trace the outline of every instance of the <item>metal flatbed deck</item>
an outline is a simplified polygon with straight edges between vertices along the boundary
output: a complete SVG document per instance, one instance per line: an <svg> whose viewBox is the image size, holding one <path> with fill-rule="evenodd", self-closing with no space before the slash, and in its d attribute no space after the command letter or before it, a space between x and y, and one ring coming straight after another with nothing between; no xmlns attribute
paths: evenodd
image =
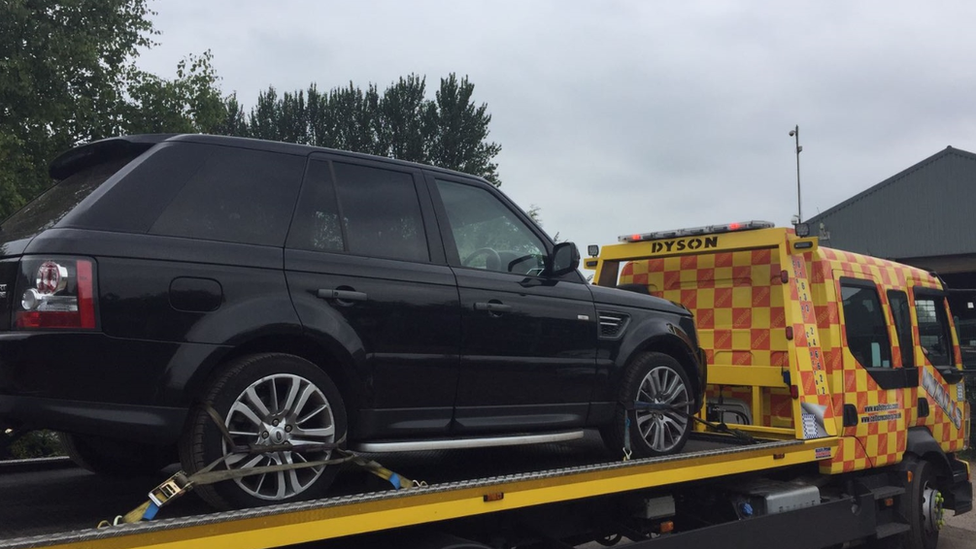
<svg viewBox="0 0 976 549"><path fill-rule="evenodd" d="M0 465L0 548L63 547L67 548L196 547L264 548L281 546L576 499L794 465L816 461L817 449L834 448L837 439L769 441L746 445L728 437L695 437L680 455L628 461L608 461L598 437L590 436L576 442L524 447L385 455L377 457L388 467L409 478L428 482L425 487L396 491L359 471L339 476L333 498L245 510L213 513L193 496L184 497L163 509L158 520L103 529L92 528L101 520L126 512L145 500L145 493L162 479L104 479L70 466L38 471L6 471Z"/></svg>

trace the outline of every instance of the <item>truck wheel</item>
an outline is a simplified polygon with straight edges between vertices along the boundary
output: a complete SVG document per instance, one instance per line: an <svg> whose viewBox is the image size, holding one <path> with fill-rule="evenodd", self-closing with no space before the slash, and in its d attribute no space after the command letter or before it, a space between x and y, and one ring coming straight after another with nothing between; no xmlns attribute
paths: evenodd
<svg viewBox="0 0 976 549"><path fill-rule="evenodd" d="M675 453L683 447L691 431L691 418L693 403L691 385L686 372L677 360L667 354L651 352L638 355L627 368L622 379L618 409L613 424L602 429L604 440L613 453L622 451L626 444L624 434L629 422L630 448L634 457L648 457Z"/></svg>
<svg viewBox="0 0 976 549"><path fill-rule="evenodd" d="M902 499L901 510L912 529L904 534L903 545L904 549L935 549L938 543L939 532L944 522L943 496L936 486L936 478L934 466L927 461L908 457L906 461L907 470L912 473L912 481L908 486L906 492L907 497Z"/></svg>
<svg viewBox="0 0 976 549"><path fill-rule="evenodd" d="M77 465L87 470L101 475L122 477L151 475L178 460L173 447L156 447L150 445L90 435L84 435L59 432L58 437L62 451Z"/></svg>
<svg viewBox="0 0 976 549"><path fill-rule="evenodd" d="M307 451L276 451L265 453L232 453L232 447L237 447L313 443L331 443L344 440L347 426L344 405L338 390L327 374L313 364L301 358L285 354L258 354L239 358L229 363L214 379L201 404L192 409L180 446L180 459L186 472L193 474L219 458L232 454L214 470L234 470L327 460L334 453L329 450ZM220 509L247 507L320 497L332 482L338 469L337 465L320 465L315 467L257 474L196 487L196 491L205 501ZM233 445L224 439L219 428L205 409L208 403L222 419L233 440Z"/></svg>

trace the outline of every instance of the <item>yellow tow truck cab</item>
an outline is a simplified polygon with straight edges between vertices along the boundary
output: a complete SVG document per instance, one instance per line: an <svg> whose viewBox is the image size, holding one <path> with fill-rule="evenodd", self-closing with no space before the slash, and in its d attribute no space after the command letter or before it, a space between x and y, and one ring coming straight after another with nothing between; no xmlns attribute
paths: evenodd
<svg viewBox="0 0 976 549"><path fill-rule="evenodd" d="M702 415L763 436L804 439L839 438L836 448L823 448L820 471L825 474L843 473L899 463L909 453L953 453L969 447L970 413L962 380L962 360L942 281L932 273L886 260L819 246L817 237L799 237L793 229L774 228L770 222L750 222L621 236L619 244L606 246L583 264L595 271L594 284L634 289L678 303L693 312L708 365L708 398Z"/></svg>

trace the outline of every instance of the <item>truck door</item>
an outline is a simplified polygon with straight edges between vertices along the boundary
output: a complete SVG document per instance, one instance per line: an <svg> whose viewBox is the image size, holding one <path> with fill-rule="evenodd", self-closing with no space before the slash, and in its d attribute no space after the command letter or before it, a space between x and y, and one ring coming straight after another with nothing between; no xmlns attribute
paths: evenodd
<svg viewBox="0 0 976 549"><path fill-rule="evenodd" d="M842 301L843 347L843 390L845 427L844 436L855 436L860 447L851 465L857 469L897 462L905 448L904 432L907 426L908 414L914 407L912 400L918 381L917 371L910 359L910 353L902 353L905 346L911 349L911 340L907 295L902 291L883 292L878 281L845 277L840 273L835 274L839 277Z"/></svg>
<svg viewBox="0 0 976 549"><path fill-rule="evenodd" d="M919 398L926 398L929 411L928 416L918 418L918 424L926 426L947 453L964 449L964 427L965 391L961 373L957 366L960 360L949 319L948 306L945 294L939 290L923 288L914 288L915 316L917 322L918 344L916 355L920 368L920 385Z"/></svg>

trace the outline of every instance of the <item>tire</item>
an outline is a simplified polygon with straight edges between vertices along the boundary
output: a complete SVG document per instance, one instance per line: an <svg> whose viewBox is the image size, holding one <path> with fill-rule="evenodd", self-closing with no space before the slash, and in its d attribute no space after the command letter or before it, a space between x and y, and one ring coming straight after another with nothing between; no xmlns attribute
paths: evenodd
<svg viewBox="0 0 976 549"><path fill-rule="evenodd" d="M208 403L219 414L233 437L235 445L308 442L325 443L344 440L347 424L344 405L338 389L326 373L313 364L296 356L284 354L259 354L241 357L228 363L214 378L202 402L192 409L179 447L180 459L185 472L192 474L229 453L230 447L203 405ZM338 465L325 465L285 472L259 474L196 487L195 492L208 503L219 509L250 507L322 497L338 471ZM332 451L303 452L280 451L266 454L232 456L214 470L235 469L324 460L330 458Z"/></svg>
<svg viewBox="0 0 976 549"><path fill-rule="evenodd" d="M175 449L171 447L156 447L150 445L90 435L84 435L59 432L58 437L62 451L78 466L100 475L121 477L144 476L152 475L178 460Z"/></svg>
<svg viewBox="0 0 976 549"><path fill-rule="evenodd" d="M912 529L904 534L900 547L907 549L935 549L938 543L943 511L941 505L942 497L936 486L936 479L935 468L930 462L912 457L906 457L906 469L912 473L912 482L907 486L906 491L907 498L902 498L900 510Z"/></svg>
<svg viewBox="0 0 976 549"><path fill-rule="evenodd" d="M613 453L622 453L626 444L624 434L629 418L631 457L650 457L676 453L682 449L692 429L693 397L691 384L685 369L672 357L664 353L649 352L637 356L627 368L622 378L618 400L619 404L612 424L600 429L605 443ZM644 410L634 406L635 402L659 403L676 405L676 409L671 411Z"/></svg>

